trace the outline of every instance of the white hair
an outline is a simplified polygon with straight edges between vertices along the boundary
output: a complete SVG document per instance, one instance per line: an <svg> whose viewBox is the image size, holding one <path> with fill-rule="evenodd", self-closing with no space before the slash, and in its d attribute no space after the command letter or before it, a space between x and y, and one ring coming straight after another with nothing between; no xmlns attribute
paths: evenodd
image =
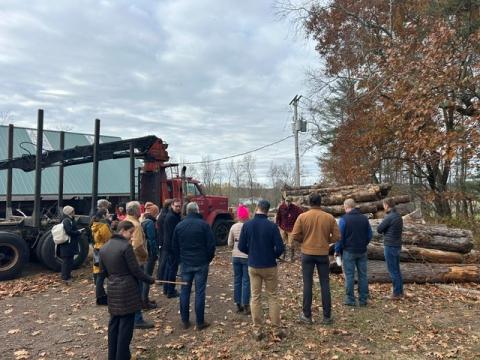
<svg viewBox="0 0 480 360"><path fill-rule="evenodd" d="M344 206L348 208L354 209L356 206L355 200L351 198L347 198L344 202Z"/></svg>
<svg viewBox="0 0 480 360"><path fill-rule="evenodd" d="M187 205L186 210L187 216L188 214L197 213L198 215L199 211L199 207L197 203L195 202L189 202Z"/></svg>
<svg viewBox="0 0 480 360"><path fill-rule="evenodd" d="M137 201L131 201L126 204L126 214L129 215L134 216L138 216L140 212L140 203Z"/></svg>

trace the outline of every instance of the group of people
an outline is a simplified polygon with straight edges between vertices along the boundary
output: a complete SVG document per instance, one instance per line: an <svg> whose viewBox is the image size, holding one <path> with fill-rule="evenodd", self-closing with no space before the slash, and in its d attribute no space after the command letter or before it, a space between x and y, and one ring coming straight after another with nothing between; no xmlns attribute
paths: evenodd
<svg viewBox="0 0 480 360"><path fill-rule="evenodd" d="M260 300L263 282L268 300L270 321L273 326L273 335L282 338L285 334L280 325L280 310L277 298L278 279L277 262L285 252L290 252L290 261L295 262L295 249L300 247L303 284L303 298L302 311L299 316L299 321L308 324L312 324L312 301L313 277L315 268L319 277L323 315L322 323L327 325L333 323L329 277L330 267L329 254L334 246L334 256L342 258L345 281L345 293L344 304L348 306L367 306L369 297L367 269L367 247L373 235L368 218L358 210L354 199L346 199L344 203L345 214L337 222L335 218L321 209L321 195L312 193L309 197L310 210L304 212L287 197L278 209L275 226L267 217L270 204L264 200L259 201L253 220L246 221L243 208L239 207L237 211L239 222L230 229L229 244L234 246L232 256L234 275L234 300L239 312L251 309L255 339L260 340L265 337ZM394 300L401 300L404 295L399 255L401 251L403 222L395 207L394 199L384 199L383 204L386 215L376 230L384 236L385 262L393 283L393 292L385 299ZM355 270L358 278L358 303L354 292Z"/></svg>
<svg viewBox="0 0 480 360"><path fill-rule="evenodd" d="M212 231L200 214L198 204L190 201L185 208L185 217L180 216L182 209L180 199L166 200L161 211L151 202L145 203L143 215L139 201L132 201L126 204L126 217L116 225L115 232L108 220L108 214L99 209L92 222L92 231L94 247L94 270L98 305L107 304L110 314L108 343L109 347L109 359L130 359L129 345L135 329L152 328L153 324L143 318L142 310L156 309L157 304L149 298L150 285L155 283L152 272L158 262L157 282L163 286L163 293L169 298L180 297L180 310L182 326L185 330L190 327L190 298L193 281L195 281L195 309L197 330L202 330L210 325L204 319L206 288L209 266L215 254L215 239ZM103 291L103 281L108 277L108 292ZM177 272L181 263L181 281L178 280ZM182 284L180 294L176 289L177 284ZM110 238L107 239L107 228L110 228ZM98 251L98 263L95 261Z"/></svg>
<svg viewBox="0 0 480 360"><path fill-rule="evenodd" d="M180 315L182 328L186 329L191 326L189 305L192 286L195 281L195 301L196 329L201 330L209 326L204 315L209 266L215 255L215 240L210 226L202 219L197 202L187 202L182 216L181 200L166 200L161 210L153 203L145 203L143 215L140 203L134 200L126 204L124 220L112 222L108 211L109 201L101 199L91 224L94 252L93 271L98 305L107 305L111 316L109 324L109 359L130 359L129 345L135 328L148 328L154 325L143 319L142 311L158 306L149 297L150 285L154 283L153 271L158 262L157 279L168 299L180 297ZM270 203L264 199L258 202L252 219L247 207L240 205L237 209L237 222L230 229L228 243L232 248L234 299L237 312L252 317L254 339L259 340L265 337L261 298L263 283L268 300L269 315L275 337L283 338L286 334L281 325L278 297L278 279L277 262L288 250L291 261L295 261L295 249L300 248L303 280L303 303L299 321L312 325L313 274L316 267L319 276L324 325L333 323L329 279L329 254L331 245L335 243L335 256L342 256L345 281L345 305L357 306L354 290L354 273L358 271L358 306L366 306L368 302L367 246L372 237L372 230L366 216L359 212L353 199L347 199L344 204L346 214L337 222L334 217L321 209L321 195L312 193L309 198L310 209L304 212L287 197L278 210L276 223L268 219ZM399 265L399 253L401 246L402 219L396 211L394 201L386 198L384 205L387 215L378 227L378 232L383 233L385 240L385 258L393 283L393 292L389 298L395 300L403 298L403 285ZM73 239L81 233L76 227L73 208L67 206L63 208L65 230ZM62 258L62 278L71 282L71 252L59 245L59 254ZM104 279L108 277L108 292L104 288ZM176 284L181 284L180 294L176 289ZM179 267L181 276L177 275Z"/></svg>

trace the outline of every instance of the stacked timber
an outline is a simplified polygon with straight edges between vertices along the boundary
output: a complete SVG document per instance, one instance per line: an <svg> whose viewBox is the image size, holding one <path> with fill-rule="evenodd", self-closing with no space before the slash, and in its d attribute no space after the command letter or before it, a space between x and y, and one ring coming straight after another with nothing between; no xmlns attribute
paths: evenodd
<svg viewBox="0 0 480 360"><path fill-rule="evenodd" d="M428 225L421 219L421 215L415 208L408 195L392 196L396 203L397 211L404 217L403 242L400 258L403 277L405 283L460 282L480 282L480 252L473 249L473 234L469 230L450 228L444 225ZM336 217L342 216L344 212L343 203L347 198L352 198L356 201L359 211L369 216L374 236L368 247L369 269L369 281L374 282L391 282L390 278L384 262L384 252L382 236L377 233L377 227L384 216L383 199L387 198L391 189L390 184L368 184L334 187L323 187L315 185L283 189L283 197L290 196L294 202L308 210L308 198L311 193L319 193L322 198L322 209ZM331 267L332 272L342 272L340 268L332 260Z"/></svg>
<svg viewBox="0 0 480 360"><path fill-rule="evenodd" d="M352 198L356 201L358 209L363 213L367 214L372 214L372 217L383 217L383 201L388 195L391 189L391 184L367 184L365 185L356 185L333 187L320 187L315 185L292 188L287 187L283 189L283 197L289 196L292 197L293 202L305 208L308 208L308 198L310 194L315 193L320 194L322 198L322 209L327 212L337 217L344 214L343 202L348 198ZM392 197L397 204L397 209L403 216L415 210L414 206L411 202L410 196L406 195Z"/></svg>
<svg viewBox="0 0 480 360"><path fill-rule="evenodd" d="M401 269L405 283L415 282L420 283L445 282L480 282L480 259L478 251L473 250L473 235L471 231L462 229L450 228L444 225L428 225L415 222L404 221L404 229L402 237L402 248L400 253ZM370 220L374 237L368 247L369 269L369 279L373 282L389 282L390 278L384 262L384 250L381 236L377 232L377 227L381 220Z"/></svg>
<svg viewBox="0 0 480 360"><path fill-rule="evenodd" d="M404 283L450 283L473 282L480 283L480 264L452 264L408 263L401 263L400 266ZM370 282L387 283L391 282L390 276L386 270L384 261L377 261L373 260L368 262L368 276Z"/></svg>

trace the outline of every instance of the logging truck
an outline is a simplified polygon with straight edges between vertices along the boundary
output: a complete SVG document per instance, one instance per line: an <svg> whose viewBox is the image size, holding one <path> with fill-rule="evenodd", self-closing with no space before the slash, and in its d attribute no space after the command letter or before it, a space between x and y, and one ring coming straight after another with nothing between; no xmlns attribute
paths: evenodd
<svg viewBox="0 0 480 360"><path fill-rule="evenodd" d="M13 125L9 125L8 146L8 158L0 161L0 170L7 170L6 205L5 218L0 219L0 281L17 277L32 255L52 271L60 271L61 261L55 255L55 248L50 229L61 220L63 204L63 171L66 166L88 163L93 163L93 172L90 214L77 215L76 219L81 227L89 227L90 217L95 211L98 194L98 169L99 161L111 159L130 158L130 198L145 202L150 201L161 205L166 198L177 198L185 202L187 198L198 203L202 216L211 226L217 241L217 246L226 244L229 230L233 222L233 215L229 210L227 197L206 195L199 181L186 176L186 167L182 168L181 175L178 174L178 164L168 163L169 158L167 150L168 145L156 136L147 136L131 139L100 143L100 121L96 119L94 140L93 144L64 149L64 132L60 132L60 150L43 151L43 110L38 110L36 154L13 158ZM32 215L13 216L12 211L12 199L13 169L20 169L24 171L35 171L35 190ZM57 215L53 217L46 216L41 210L41 191L42 169L56 166L59 170ZM74 259L74 268L81 266L87 258L91 233L86 230L79 239L79 253ZM139 158L143 163L137 177L135 162ZM167 171L176 167L176 176L167 177Z"/></svg>

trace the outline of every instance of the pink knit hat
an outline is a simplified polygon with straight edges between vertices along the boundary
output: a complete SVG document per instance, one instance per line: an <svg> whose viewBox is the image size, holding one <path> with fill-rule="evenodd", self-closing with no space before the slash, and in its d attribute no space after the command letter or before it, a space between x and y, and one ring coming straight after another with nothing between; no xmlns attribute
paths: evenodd
<svg viewBox="0 0 480 360"><path fill-rule="evenodd" d="M237 215L238 219L243 220L248 220L250 215L249 212L248 208L243 205L244 204L239 204L238 208L237 209Z"/></svg>

